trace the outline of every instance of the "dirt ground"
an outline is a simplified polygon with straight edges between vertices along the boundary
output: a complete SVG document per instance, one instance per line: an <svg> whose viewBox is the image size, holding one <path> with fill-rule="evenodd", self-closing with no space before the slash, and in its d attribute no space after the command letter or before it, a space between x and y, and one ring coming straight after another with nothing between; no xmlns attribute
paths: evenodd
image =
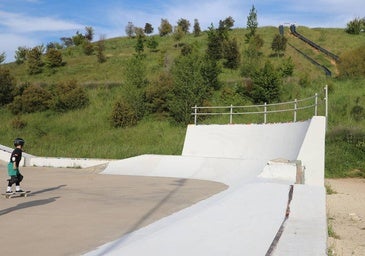
<svg viewBox="0 0 365 256"><path fill-rule="evenodd" d="M342 256L365 256L365 179L327 179L326 182L327 186L335 192L327 195L327 213L329 229L333 235L328 240L329 255Z"/></svg>
<svg viewBox="0 0 365 256"><path fill-rule="evenodd" d="M193 204L227 188L227 186L215 182L170 178L157 178L98 174L100 168L81 169L25 167L20 171L25 176L21 188L33 191L26 198L22 197L7 199L4 196L0 197L0 241L1 255L24 255L31 256L54 255L80 255L94 249L103 244L116 239L130 232ZM0 161L0 189L1 193L5 192L7 175L5 163Z"/></svg>

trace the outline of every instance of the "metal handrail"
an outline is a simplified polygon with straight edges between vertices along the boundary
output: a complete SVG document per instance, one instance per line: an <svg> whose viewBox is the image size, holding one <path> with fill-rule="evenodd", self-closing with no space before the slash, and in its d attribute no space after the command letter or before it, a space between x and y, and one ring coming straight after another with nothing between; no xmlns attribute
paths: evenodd
<svg viewBox="0 0 365 256"><path fill-rule="evenodd" d="M292 101L277 103L267 104L267 103L255 105L241 106L232 106L234 105L226 106L203 106L201 107L195 106L191 108L195 111L191 115L194 115L194 124L197 125L197 117L200 116L228 115L231 117L229 123L232 124L234 115L243 115L260 114L264 114L264 123L268 122L267 121L267 114L287 112L294 112L294 122L298 121L297 120L297 112L305 109L314 108L314 116L317 116L318 112L318 106L323 103L318 103L318 92L314 95L303 99L296 99ZM325 93L323 100L325 104L325 115L327 121L328 111L328 86L326 85L324 89ZM265 109L263 111L235 112L232 110L237 109L258 108L262 107ZM198 112L198 110L203 110L205 109L229 109L229 112ZM275 110L268 110L267 108L276 106L289 105L295 104L290 108ZM298 106L299 103L309 101L314 99L314 103L310 105L302 106Z"/></svg>

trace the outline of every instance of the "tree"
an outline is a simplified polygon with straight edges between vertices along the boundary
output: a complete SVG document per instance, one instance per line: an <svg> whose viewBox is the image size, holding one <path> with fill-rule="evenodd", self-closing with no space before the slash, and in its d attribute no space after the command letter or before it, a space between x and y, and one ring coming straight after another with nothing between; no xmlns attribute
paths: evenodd
<svg viewBox="0 0 365 256"><path fill-rule="evenodd" d="M246 48L243 53L243 57L244 61L243 60L241 71L241 75L245 77L251 77L261 66L261 55L262 57L261 48L263 47L264 41L261 37L260 35L256 34L255 36L251 37Z"/></svg>
<svg viewBox="0 0 365 256"><path fill-rule="evenodd" d="M173 79L171 73L168 72L164 72L159 75L157 79L147 86L146 91L146 98L147 106L150 112L155 113L160 113L165 115L167 114L169 110L168 105L168 98L170 93L173 86Z"/></svg>
<svg viewBox="0 0 365 256"><path fill-rule="evenodd" d="M144 46L143 37L139 35L138 37L137 35L137 41L135 46L135 50L138 56L141 56L144 51Z"/></svg>
<svg viewBox="0 0 365 256"><path fill-rule="evenodd" d="M182 28L183 27L177 26L174 27L173 37L176 41L180 41L183 37L185 34L185 33Z"/></svg>
<svg viewBox="0 0 365 256"><path fill-rule="evenodd" d="M63 45L59 44L61 43L55 42L51 42L47 43L46 47L46 51L47 51L52 48L52 49L56 49L60 50L64 48Z"/></svg>
<svg viewBox="0 0 365 256"><path fill-rule="evenodd" d="M283 62L280 67L279 70L281 74L282 77L287 77L292 76L294 69L295 66L291 58L291 57L288 58L283 60Z"/></svg>
<svg viewBox="0 0 365 256"><path fill-rule="evenodd" d="M245 33L246 41L247 42L249 42L250 38L254 36L255 36L256 30L258 26L257 18L257 14L254 5L253 5L249 13L249 15L247 18L247 28L249 31L246 35Z"/></svg>
<svg viewBox="0 0 365 256"><path fill-rule="evenodd" d="M135 27L134 30L135 36L138 37L143 37L141 38L145 37L145 33L143 28L139 27Z"/></svg>
<svg viewBox="0 0 365 256"><path fill-rule="evenodd" d="M82 45L85 40L86 40L84 35L82 35L78 30L75 35L72 37L72 41L75 46L77 46Z"/></svg>
<svg viewBox="0 0 365 256"><path fill-rule="evenodd" d="M144 28L144 32L148 35L153 33L154 29L152 25L150 23L146 23Z"/></svg>
<svg viewBox="0 0 365 256"><path fill-rule="evenodd" d="M146 45L148 49L149 48L152 51L156 51L156 50L158 46L158 42L156 40L154 36L150 36L152 37L148 37L146 41Z"/></svg>
<svg viewBox="0 0 365 256"><path fill-rule="evenodd" d="M276 53L279 58L281 52L282 54L285 51L287 43L287 39L286 37L279 34L276 34L273 39L271 46L271 49Z"/></svg>
<svg viewBox="0 0 365 256"><path fill-rule="evenodd" d="M143 118L146 110L145 96L145 89L148 84L146 76L146 68L142 58L133 57L127 61L124 72L125 76L125 81L124 85L125 89L123 94L121 98L115 103L111 116L111 122L114 127L124 127L134 125Z"/></svg>
<svg viewBox="0 0 365 256"><path fill-rule="evenodd" d="M212 59L206 56L204 56L201 68L201 73L203 80L203 84L209 88L209 89L218 90L220 89L222 85L219 80L218 78L220 73L222 73L222 69L218 62L218 61Z"/></svg>
<svg viewBox="0 0 365 256"><path fill-rule="evenodd" d="M235 20L230 16L226 18L223 22L224 27L229 30L232 29L232 28L234 25Z"/></svg>
<svg viewBox="0 0 365 256"><path fill-rule="evenodd" d="M178 123L183 124L188 124L191 119L191 108L195 105L202 106L205 100L207 100L209 96L209 87L204 82L201 70L202 64L202 59L195 54L184 55L186 56L181 55L175 59L171 72L173 76L173 87L170 94L168 103L170 116Z"/></svg>
<svg viewBox="0 0 365 256"><path fill-rule="evenodd" d="M280 96L280 86L281 80L280 73L274 69L274 67L268 60L262 69L261 69L254 74L252 78L253 79L254 87L251 95L255 103L270 103L278 101Z"/></svg>
<svg viewBox="0 0 365 256"><path fill-rule="evenodd" d="M125 32L127 36L131 38L132 37L135 35L135 28L132 22L128 22L127 26L125 28Z"/></svg>
<svg viewBox="0 0 365 256"><path fill-rule="evenodd" d="M201 32L200 24L199 23L198 19L194 19L193 33L195 37L199 36Z"/></svg>
<svg viewBox="0 0 365 256"><path fill-rule="evenodd" d="M68 37L63 37L59 39L62 41L66 48L67 48L74 45L72 38Z"/></svg>
<svg viewBox="0 0 365 256"><path fill-rule="evenodd" d="M27 58L27 54L29 50L25 47L18 47L16 51L15 52L15 61L17 65L21 64L25 62Z"/></svg>
<svg viewBox="0 0 365 256"><path fill-rule="evenodd" d="M62 54L60 51L54 48L49 48L51 49L48 49L45 56L46 58L46 63L47 67L52 68L54 68L59 67L63 65Z"/></svg>
<svg viewBox="0 0 365 256"><path fill-rule="evenodd" d="M172 27L172 26L167 19L161 19L161 23L159 29L158 27L159 31L159 35L162 37L167 35L171 33L173 28Z"/></svg>
<svg viewBox="0 0 365 256"><path fill-rule="evenodd" d="M82 44L82 48L85 55L89 56L93 54L94 52L94 48L93 44L89 41L88 40L84 40L84 42Z"/></svg>
<svg viewBox="0 0 365 256"><path fill-rule="evenodd" d="M96 47L96 53L97 59L99 63L103 63L106 62L107 59L104 53L105 49L105 37L103 36L101 36L99 41L97 42Z"/></svg>
<svg viewBox="0 0 365 256"><path fill-rule="evenodd" d="M94 33L94 29L91 27L86 26L85 29L86 33L85 34L85 38L89 41L91 42L93 39Z"/></svg>
<svg viewBox="0 0 365 256"><path fill-rule="evenodd" d="M178 20L177 24L185 34L189 33L190 26L190 22L186 19L181 18L181 19Z"/></svg>
<svg viewBox="0 0 365 256"><path fill-rule="evenodd" d="M9 70L8 69L0 68L0 106L2 106L12 102L13 98L13 93L15 86L15 78L11 75Z"/></svg>
<svg viewBox="0 0 365 256"><path fill-rule="evenodd" d="M224 52L224 57L226 61L224 63L224 67L232 69L237 69L239 66L241 57L237 41L234 37L234 39L225 41Z"/></svg>
<svg viewBox="0 0 365 256"><path fill-rule="evenodd" d="M6 58L6 53L4 52L0 54L0 64L4 62Z"/></svg>
<svg viewBox="0 0 365 256"><path fill-rule="evenodd" d="M220 60L223 56L223 46L224 40L218 30L214 29L213 24L208 28L208 37L207 48L206 53L209 58L216 60Z"/></svg>
<svg viewBox="0 0 365 256"><path fill-rule="evenodd" d="M42 53L40 47L35 47L33 48L27 52L27 55L28 73L31 75L42 73L42 68L44 64L43 63L41 59Z"/></svg>

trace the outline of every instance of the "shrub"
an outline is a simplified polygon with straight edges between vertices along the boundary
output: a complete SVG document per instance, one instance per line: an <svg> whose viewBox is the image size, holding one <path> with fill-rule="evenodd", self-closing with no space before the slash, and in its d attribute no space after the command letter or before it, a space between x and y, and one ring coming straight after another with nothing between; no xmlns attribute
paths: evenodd
<svg viewBox="0 0 365 256"><path fill-rule="evenodd" d="M168 96L171 90L173 82L171 75L168 73L162 73L158 78L158 80L153 82L149 85L147 86L146 91L145 93L146 97L147 106L150 112L157 113L167 113L168 111Z"/></svg>
<svg viewBox="0 0 365 256"><path fill-rule="evenodd" d="M63 65L62 56L61 52L58 50L54 48L51 48L47 51L46 56L46 63L47 67L52 68L59 67Z"/></svg>
<svg viewBox="0 0 365 256"><path fill-rule="evenodd" d="M281 72L282 77L287 77L292 76L294 69L295 66L290 56L289 58L285 59L282 64L280 68L279 67L280 74Z"/></svg>
<svg viewBox="0 0 365 256"><path fill-rule="evenodd" d="M348 78L355 77L365 77L365 43L364 45L346 52L340 57L340 60L338 64L339 76L342 77Z"/></svg>
<svg viewBox="0 0 365 256"><path fill-rule="evenodd" d="M27 52L27 55L28 73L31 75L42 73L42 68L44 64L41 59L42 53L41 47L35 47L33 48Z"/></svg>
<svg viewBox="0 0 365 256"><path fill-rule="evenodd" d="M25 47L18 47L16 51L15 52L15 63L19 65L24 63L27 59L27 54L29 50Z"/></svg>
<svg viewBox="0 0 365 256"><path fill-rule="evenodd" d="M123 128L128 126L132 126L136 125L138 121L138 117L134 107L129 102L124 99L121 99L114 104L111 117L111 125L116 128L120 127Z"/></svg>
<svg viewBox="0 0 365 256"><path fill-rule="evenodd" d="M15 85L15 78L11 75L9 70L7 69L0 68L0 106L2 106L12 102L13 98L13 92Z"/></svg>
<svg viewBox="0 0 365 256"><path fill-rule="evenodd" d="M225 60L223 66L224 64L224 67L232 69L236 69L239 67L240 63L241 55L240 55L238 43L236 39L235 38L231 40L226 40L224 43L224 50L223 52Z"/></svg>
<svg viewBox="0 0 365 256"><path fill-rule="evenodd" d="M355 18L355 19L351 21L348 24L347 22L347 26L345 30L345 31L350 34L354 34L356 35L360 34L362 26L362 20L358 18Z"/></svg>
<svg viewBox="0 0 365 256"><path fill-rule="evenodd" d="M27 122L23 120L18 116L16 116L12 121L11 119L11 124L12 128L17 129L22 129L26 127L27 123Z"/></svg>
<svg viewBox="0 0 365 256"><path fill-rule="evenodd" d="M280 91L281 77L278 71L276 71L274 67L270 62L266 62L263 68L261 69L253 75L252 79L254 83L253 92L251 96L255 103L265 103L263 102L270 103L279 101Z"/></svg>
<svg viewBox="0 0 365 256"><path fill-rule="evenodd" d="M354 119L355 121L360 122L360 121L365 119L365 114L364 107L360 105L355 105L351 110L351 115Z"/></svg>
<svg viewBox="0 0 365 256"><path fill-rule="evenodd" d="M55 90L55 95L53 103L53 110L60 112L65 112L69 110L79 109L84 107L88 105L89 99L86 91L82 87L77 84L76 80L71 80L66 82L57 84Z"/></svg>
<svg viewBox="0 0 365 256"><path fill-rule="evenodd" d="M93 54L94 52L94 46L89 41L85 40L84 40L82 44L82 48L85 55L89 56Z"/></svg>
<svg viewBox="0 0 365 256"><path fill-rule="evenodd" d="M14 101L14 105L20 104L23 113L31 113L35 112L42 111L49 109L52 100L52 96L51 93L39 85L31 85L25 89L21 97L17 96Z"/></svg>
<svg viewBox="0 0 365 256"><path fill-rule="evenodd" d="M101 40L97 42L96 47L96 53L97 59L99 63L103 63L107 61L107 58L104 53L105 49L105 42L103 41L106 41L102 38Z"/></svg>

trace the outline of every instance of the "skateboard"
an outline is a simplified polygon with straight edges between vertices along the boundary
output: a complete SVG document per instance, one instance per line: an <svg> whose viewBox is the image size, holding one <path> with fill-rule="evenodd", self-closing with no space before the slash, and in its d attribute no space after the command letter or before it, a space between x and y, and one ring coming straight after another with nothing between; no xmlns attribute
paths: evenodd
<svg viewBox="0 0 365 256"><path fill-rule="evenodd" d="M14 192L11 194L4 193L2 194L5 198L10 199L8 198L19 197L27 197L28 195L31 191L26 191L22 192Z"/></svg>

